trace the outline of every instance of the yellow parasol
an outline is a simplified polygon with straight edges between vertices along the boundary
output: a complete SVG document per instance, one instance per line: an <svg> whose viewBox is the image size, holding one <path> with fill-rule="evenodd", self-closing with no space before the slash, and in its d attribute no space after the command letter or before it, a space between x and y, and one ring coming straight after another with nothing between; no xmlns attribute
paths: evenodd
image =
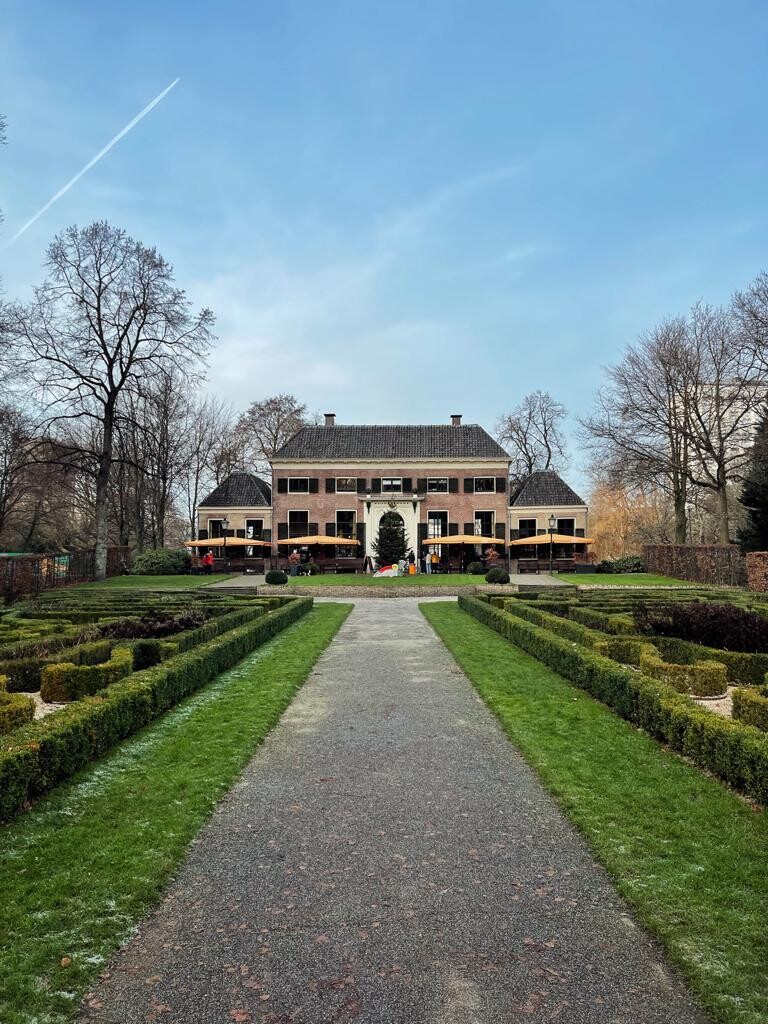
<svg viewBox="0 0 768 1024"><path fill-rule="evenodd" d="M183 543L188 547L256 547L260 546L265 547L271 547L271 542L261 540L237 537L228 537L226 538L214 538L206 540L186 541Z"/></svg>
<svg viewBox="0 0 768 1024"><path fill-rule="evenodd" d="M482 544L505 544L505 540L501 538L486 537L481 535L460 534L456 535L443 536L430 538L422 542L422 546L431 546L461 544L473 545Z"/></svg>
<svg viewBox="0 0 768 1024"><path fill-rule="evenodd" d="M359 545L360 541L353 538L348 538L325 535L313 535L293 538L281 539L277 542L282 545L306 546L319 545L323 546L340 545Z"/></svg>
<svg viewBox="0 0 768 1024"><path fill-rule="evenodd" d="M553 544L591 544L595 542L592 539L584 537L577 537L570 535L565 535L554 533L550 536L548 533L510 541L510 546L520 546L550 544L550 539Z"/></svg>

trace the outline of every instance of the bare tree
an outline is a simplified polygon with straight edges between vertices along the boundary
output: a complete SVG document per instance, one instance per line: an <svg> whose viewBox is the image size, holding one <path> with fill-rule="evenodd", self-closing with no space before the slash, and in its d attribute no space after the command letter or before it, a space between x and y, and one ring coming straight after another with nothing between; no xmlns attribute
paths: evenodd
<svg viewBox="0 0 768 1024"><path fill-rule="evenodd" d="M278 394L252 403L244 414L240 417L236 426L236 430L242 450L242 456L253 464L261 475L268 477L270 473L269 464L276 451L301 428L309 424L310 418L307 413L307 406L290 394Z"/></svg>
<svg viewBox="0 0 768 1024"><path fill-rule="evenodd" d="M763 363L768 363L768 274L764 271L743 291L736 292L732 301L732 311L743 331L745 340Z"/></svg>
<svg viewBox="0 0 768 1024"><path fill-rule="evenodd" d="M512 460L511 473L517 479L522 479L536 470L563 469L567 464L566 444L562 426L566 413L566 408L547 392L538 390L525 396L520 404L509 413L501 417L496 426L496 433L499 441L509 452Z"/></svg>
<svg viewBox="0 0 768 1024"><path fill-rule="evenodd" d="M685 543L687 529L686 510L689 475L689 434L686 428L689 392L687 353L687 326L684 318L674 318L663 322L627 348L621 361L606 371L607 381L597 394L594 413L580 420L585 444L591 450L593 461L601 466L603 476L623 486L643 490L653 486L661 487L671 498L674 510L674 531L676 543Z"/></svg>
<svg viewBox="0 0 768 1024"><path fill-rule="evenodd" d="M9 519L22 502L25 494L25 483L26 451L31 442L31 424L28 418L19 407L6 403L0 406L0 536L4 535Z"/></svg>
<svg viewBox="0 0 768 1024"><path fill-rule="evenodd" d="M180 473L180 494L189 527L189 537L195 537L197 507L207 491L222 481L234 467L235 446L232 442L234 417L231 406L212 398L207 398L201 402L188 403L182 434L184 439L183 456L183 467Z"/></svg>
<svg viewBox="0 0 768 1024"><path fill-rule="evenodd" d="M26 374L39 400L50 407L46 430L53 432L62 422L88 420L92 425L93 445L83 453L92 460L94 480L95 578L105 577L108 536L108 498L115 453L116 430L128 394L144 386L163 370L189 374L189 367L199 368L210 344L213 315L207 308L194 314L184 292L175 286L171 266L156 252L104 222L97 222L84 229L71 228L55 238L47 252L48 280L36 290L32 304L12 306L10 322L12 335L19 347L21 373Z"/></svg>

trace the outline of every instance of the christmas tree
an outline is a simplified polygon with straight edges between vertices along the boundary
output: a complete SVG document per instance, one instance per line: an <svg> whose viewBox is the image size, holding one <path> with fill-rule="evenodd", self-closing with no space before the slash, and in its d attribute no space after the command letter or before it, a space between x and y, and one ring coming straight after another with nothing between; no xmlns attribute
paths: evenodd
<svg viewBox="0 0 768 1024"><path fill-rule="evenodd" d="M746 510L746 523L738 532L738 542L743 551L768 551L768 407L763 412L756 433L751 459L751 467L744 481L739 501Z"/></svg>
<svg viewBox="0 0 768 1024"><path fill-rule="evenodd" d="M379 532L372 546L375 553L378 567L394 564L405 557L407 547L403 520L397 512L387 512L382 517L379 524Z"/></svg>

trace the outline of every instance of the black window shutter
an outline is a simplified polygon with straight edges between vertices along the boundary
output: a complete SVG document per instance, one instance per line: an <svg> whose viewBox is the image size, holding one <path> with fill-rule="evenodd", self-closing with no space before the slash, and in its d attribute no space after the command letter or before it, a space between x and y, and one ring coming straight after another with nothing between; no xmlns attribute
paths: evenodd
<svg viewBox="0 0 768 1024"><path fill-rule="evenodd" d="M419 493L426 493L427 487L427 478L418 478L417 481L417 488L416 488Z"/></svg>
<svg viewBox="0 0 768 1024"><path fill-rule="evenodd" d="M360 542L358 549L358 556L363 557L365 549L365 532L366 528L364 523L357 523L357 538Z"/></svg>
<svg viewBox="0 0 768 1024"><path fill-rule="evenodd" d="M458 535L459 531L459 524L451 521L448 525L448 535L451 536Z"/></svg>
<svg viewBox="0 0 768 1024"><path fill-rule="evenodd" d="M503 541L505 538L505 523L496 523L495 530L495 534L496 538Z"/></svg>
<svg viewBox="0 0 768 1024"><path fill-rule="evenodd" d="M520 539L520 533L519 529L510 529L510 541Z"/></svg>
<svg viewBox="0 0 768 1024"><path fill-rule="evenodd" d="M419 547L421 550L423 543L427 540L428 532L428 523L418 523L418 535Z"/></svg>
<svg viewBox="0 0 768 1024"><path fill-rule="evenodd" d="M204 529L202 529L198 531L198 539L201 540L207 540L208 538L208 531Z"/></svg>
<svg viewBox="0 0 768 1024"><path fill-rule="evenodd" d="M319 483L318 478L309 478L309 493L314 494L318 493L319 489Z"/></svg>
<svg viewBox="0 0 768 1024"><path fill-rule="evenodd" d="M284 540L288 539L288 523L278 523L278 540Z"/></svg>
<svg viewBox="0 0 768 1024"><path fill-rule="evenodd" d="M235 531L238 538L245 538L246 534L244 529L239 529Z"/></svg>
<svg viewBox="0 0 768 1024"><path fill-rule="evenodd" d="M372 478L372 492L376 494L381 494L381 478Z"/></svg>
<svg viewBox="0 0 768 1024"><path fill-rule="evenodd" d="M288 483L287 478L278 478L277 483L277 492L280 494L286 494L288 491Z"/></svg>
<svg viewBox="0 0 768 1024"><path fill-rule="evenodd" d="M272 538L272 533L271 529L264 529L262 533L262 540L264 541L271 542Z"/></svg>
<svg viewBox="0 0 768 1024"><path fill-rule="evenodd" d="M308 523L308 536L317 536L319 533L319 524L315 522L316 523Z"/></svg>
<svg viewBox="0 0 768 1024"><path fill-rule="evenodd" d="M464 493L474 493L474 477L464 477Z"/></svg>
<svg viewBox="0 0 768 1024"><path fill-rule="evenodd" d="M583 529L575 529L575 531L574 535L578 537L584 537L585 533Z"/></svg>
<svg viewBox="0 0 768 1024"><path fill-rule="evenodd" d="M496 477L496 493L506 493L506 484L507 482L505 477Z"/></svg>
<svg viewBox="0 0 768 1024"><path fill-rule="evenodd" d="M412 483L412 478L402 478L402 489L403 493L408 493L412 492L413 488Z"/></svg>
<svg viewBox="0 0 768 1024"><path fill-rule="evenodd" d="M448 489L449 493L458 493L459 487L459 483L458 478L452 477L448 481Z"/></svg>
<svg viewBox="0 0 768 1024"><path fill-rule="evenodd" d="M223 536L228 537L234 537L235 535L235 530L225 530Z"/></svg>
<svg viewBox="0 0 768 1024"><path fill-rule="evenodd" d="M335 478L328 477L330 478L326 478L326 493L335 493L336 489L336 482Z"/></svg>
<svg viewBox="0 0 768 1024"><path fill-rule="evenodd" d="M366 478L357 478L357 493L365 493L367 486L367 482Z"/></svg>
<svg viewBox="0 0 768 1024"><path fill-rule="evenodd" d="M336 526L335 522L327 522L325 529L326 535L331 536L336 536Z"/></svg>
<svg viewBox="0 0 768 1024"><path fill-rule="evenodd" d="M464 524L464 534L474 534L474 522L465 523Z"/></svg>

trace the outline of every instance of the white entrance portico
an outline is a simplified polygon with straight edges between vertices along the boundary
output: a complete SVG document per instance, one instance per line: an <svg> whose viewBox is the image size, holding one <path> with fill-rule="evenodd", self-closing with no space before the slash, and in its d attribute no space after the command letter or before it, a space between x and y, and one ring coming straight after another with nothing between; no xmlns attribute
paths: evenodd
<svg viewBox="0 0 768 1024"><path fill-rule="evenodd" d="M408 496L402 495L366 493L362 498L362 521L365 526L365 555L375 559L373 544L378 535L380 520L387 512L397 512L401 517L404 524L407 546L412 548L418 559L420 554L418 550L418 539L419 507L424 498L415 494Z"/></svg>

